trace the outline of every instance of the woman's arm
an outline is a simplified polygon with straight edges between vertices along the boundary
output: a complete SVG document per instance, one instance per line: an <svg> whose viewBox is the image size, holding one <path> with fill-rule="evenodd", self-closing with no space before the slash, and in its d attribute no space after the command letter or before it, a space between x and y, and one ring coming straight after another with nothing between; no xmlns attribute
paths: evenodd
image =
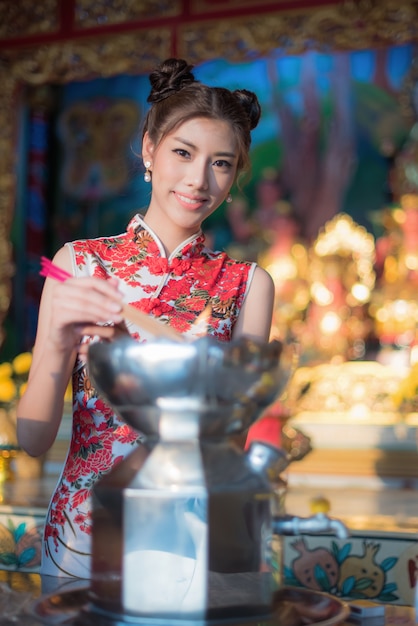
<svg viewBox="0 0 418 626"><path fill-rule="evenodd" d="M268 341L270 336L274 299L274 284L270 274L258 265L255 270L251 284L233 331L233 338L235 339L244 335L257 340Z"/></svg>
<svg viewBox="0 0 418 626"><path fill-rule="evenodd" d="M17 435L19 444L29 455L38 456L46 452L54 442L62 417L64 397L76 359L82 337L86 335L96 335L109 340L115 332L111 326L99 326L95 324L111 321L117 324L122 320L120 313L122 297L117 288L117 283L112 280L104 280L92 278L70 278L62 283L46 278L40 304L37 333L33 353L32 364L26 390L17 407ZM69 250L64 247L55 255L54 262L68 272L72 272Z"/></svg>

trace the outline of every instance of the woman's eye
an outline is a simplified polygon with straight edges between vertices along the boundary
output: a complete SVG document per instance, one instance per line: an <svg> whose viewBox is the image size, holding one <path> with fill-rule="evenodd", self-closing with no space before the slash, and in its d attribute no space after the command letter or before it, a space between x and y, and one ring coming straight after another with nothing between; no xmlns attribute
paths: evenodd
<svg viewBox="0 0 418 626"><path fill-rule="evenodd" d="M232 164L229 162L225 160L218 160L214 162L214 165L218 167L223 167L228 168L232 167Z"/></svg>
<svg viewBox="0 0 418 626"><path fill-rule="evenodd" d="M187 150L178 148L173 151L180 156L186 158L190 156L189 152Z"/></svg>

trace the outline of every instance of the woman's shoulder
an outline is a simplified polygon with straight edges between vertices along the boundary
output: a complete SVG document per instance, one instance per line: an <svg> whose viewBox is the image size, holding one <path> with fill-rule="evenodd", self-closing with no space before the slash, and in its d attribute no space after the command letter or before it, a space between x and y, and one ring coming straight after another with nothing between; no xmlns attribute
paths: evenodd
<svg viewBox="0 0 418 626"><path fill-rule="evenodd" d="M95 238L74 240L66 243L64 246L69 252L71 259L73 274L77 276L84 275L94 275L101 266L104 269L112 264L116 259L121 261L124 254L129 255L128 251L130 247L127 243L133 236L127 231L114 235L108 235Z"/></svg>
<svg viewBox="0 0 418 626"><path fill-rule="evenodd" d="M202 250L208 259L216 260L220 260L229 265L246 267L250 268L254 268L258 265L253 261L244 260L240 259L237 259L224 250L212 250L206 247Z"/></svg>
<svg viewBox="0 0 418 626"><path fill-rule="evenodd" d="M111 234L103 235L87 238L83 238L75 239L66 243L65 246L69 247L75 250L86 250L86 251L99 249L103 247L107 247L117 245L119 241L121 243L127 238L132 238L134 232L142 223L142 217L140 213L136 213L130 220L124 231L117 234Z"/></svg>

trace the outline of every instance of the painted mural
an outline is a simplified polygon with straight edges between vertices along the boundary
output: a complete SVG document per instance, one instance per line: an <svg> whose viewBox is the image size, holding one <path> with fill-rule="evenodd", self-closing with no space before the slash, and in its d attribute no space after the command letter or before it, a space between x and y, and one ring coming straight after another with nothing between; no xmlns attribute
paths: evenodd
<svg viewBox="0 0 418 626"><path fill-rule="evenodd" d="M242 189L235 191L235 199L242 207L243 219L249 220L261 207L259 185L268 178L276 183L276 206L291 208L303 238L313 239L325 222L342 210L371 230L376 226L375 212L391 201L389 178L391 163L406 139L410 129L400 106L400 97L413 57L413 46L405 46L332 54L310 52L297 57L275 54L246 63L235 64L221 59L208 62L196 67L196 75L203 82L234 88L249 88L256 92L262 104L262 120L253 133L252 157L253 165L251 179L242 182ZM61 110L57 127L60 143L61 172L57 211L63 232L57 232L56 245L68 238L120 232L133 212L146 207L149 189L143 182L141 164L136 155L139 151L139 126L147 106L146 99L149 89L148 76L118 76L113 78L65 85L62 89ZM208 223L217 245L225 248L234 239L234 233L224 206ZM120 182L115 186L112 176Z"/></svg>
<svg viewBox="0 0 418 626"><path fill-rule="evenodd" d="M354 532L349 541L343 541L324 536L287 538L284 553L284 577L286 584L324 592L346 599L355 600L369 600L386 603L414 605L415 578L418 567L417 544L413 535L376 533L368 535Z"/></svg>

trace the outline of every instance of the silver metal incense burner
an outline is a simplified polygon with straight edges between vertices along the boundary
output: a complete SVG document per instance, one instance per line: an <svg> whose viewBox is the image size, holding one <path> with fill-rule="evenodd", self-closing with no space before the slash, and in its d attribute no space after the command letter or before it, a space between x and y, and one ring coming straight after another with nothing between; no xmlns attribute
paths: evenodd
<svg viewBox="0 0 418 626"><path fill-rule="evenodd" d="M162 339L140 345L128 336L111 343L95 343L89 348L88 361L90 375L99 392L127 423L143 435L145 441L96 485L93 496L93 540L91 602L95 610L117 617L123 615L134 621L148 620L212 620L267 615L271 612L273 595L280 584L280 555L275 554L273 536L299 533L336 532L342 537L346 531L342 524L323 515L305 519L279 514L274 509L273 481L290 463L289 455L279 448L255 441L246 453L235 441L235 436L244 433L268 405L283 392L292 369L293 350L277 341L264 344L245 339L224 344L208 336L183 344Z"/></svg>

